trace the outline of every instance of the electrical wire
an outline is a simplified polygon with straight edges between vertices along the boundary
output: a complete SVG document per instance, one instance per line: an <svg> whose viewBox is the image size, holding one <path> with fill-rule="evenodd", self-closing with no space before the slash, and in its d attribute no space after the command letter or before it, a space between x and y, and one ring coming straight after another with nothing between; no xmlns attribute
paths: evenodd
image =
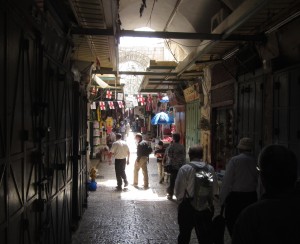
<svg viewBox="0 0 300 244"><path fill-rule="evenodd" d="M178 62L178 61L175 55L172 51L167 40L165 40L165 43L167 47L172 55L175 61Z"/></svg>
<svg viewBox="0 0 300 244"><path fill-rule="evenodd" d="M154 7L157 0L154 0L151 11L148 21L146 25L147 27L150 22L150 27L151 25L151 20Z"/></svg>

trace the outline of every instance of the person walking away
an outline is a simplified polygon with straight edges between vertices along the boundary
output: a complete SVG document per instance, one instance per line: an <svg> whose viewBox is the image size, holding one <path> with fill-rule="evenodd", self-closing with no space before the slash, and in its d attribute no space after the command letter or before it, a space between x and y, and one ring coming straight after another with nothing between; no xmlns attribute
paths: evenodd
<svg viewBox="0 0 300 244"><path fill-rule="evenodd" d="M120 132L122 136L122 140L125 140L126 127L124 121L121 121L120 124Z"/></svg>
<svg viewBox="0 0 300 244"><path fill-rule="evenodd" d="M130 130L130 124L131 123L127 122L125 127L127 128L125 128L126 140L128 138Z"/></svg>
<svg viewBox="0 0 300 244"><path fill-rule="evenodd" d="M142 135L141 133L137 133L135 137L135 139L137 143L137 158L135 162L134 169L134 180L133 184L136 188L138 185L138 174L140 169L142 169L144 184L144 188L147 189L149 188L149 182L147 165L148 161L149 154L150 154L148 150L149 147L147 142L142 139Z"/></svg>
<svg viewBox="0 0 300 244"><path fill-rule="evenodd" d="M109 148L110 150L112 146L112 145L116 140L116 138L115 129L112 129L111 133L107 135L107 145Z"/></svg>
<svg viewBox="0 0 300 244"><path fill-rule="evenodd" d="M163 161L165 150L162 140L158 142L158 147L155 151L154 154L156 158L157 156L157 165L158 169L159 181L160 184L163 183L164 179L164 168Z"/></svg>
<svg viewBox="0 0 300 244"><path fill-rule="evenodd" d="M241 138L237 147L239 151L239 155L232 157L228 163L221 187L220 198L221 205L225 205L225 219L227 228L230 235L232 237L234 225L240 213L244 208L253 203L257 201L257 192L258 174L256 168L256 160L251 154L253 143L251 138L243 137L245 138Z"/></svg>
<svg viewBox="0 0 300 244"><path fill-rule="evenodd" d="M170 201L173 198L175 181L177 176L178 171L181 166L185 164L186 158L186 151L184 146L179 143L180 139L180 134L175 132L172 136L173 141L170 145L166 150L166 163L167 163L166 167L167 167L170 174L170 181L169 186L167 189L167 197Z"/></svg>
<svg viewBox="0 0 300 244"><path fill-rule="evenodd" d="M115 170L117 182L117 186L116 189L118 190L122 190L122 178L124 182L124 187L127 187L128 185L127 177L125 171L126 163L129 164L130 154L129 148L125 141L122 140L122 135L119 133L117 133L116 136L117 141L112 144L112 148L110 150L110 157L113 155L115 159ZM127 162L126 160L127 157Z"/></svg>
<svg viewBox="0 0 300 244"><path fill-rule="evenodd" d="M262 150L259 156L258 167L261 183L265 190L265 194L255 203L249 206L242 212L237 220L234 231L232 240L232 244L261 244L265 243L280 244L284 243L295 244L300 243L300 196L296 189L297 173L297 159L294 153L289 149L281 145L269 145Z"/></svg>
<svg viewBox="0 0 300 244"><path fill-rule="evenodd" d="M212 218L214 214L214 209L213 200L214 196L218 194L219 189L216 175L213 167L210 165L202 161L203 155L203 148L199 145L194 145L189 149L188 154L190 159L190 163L183 165L179 170L175 183L175 194L179 204L178 209L178 221L179 227L178 244L188 244L190 241L192 229L195 228L196 235L199 243L204 244L212 243ZM200 182L195 180L196 171L199 172L204 172L210 182L209 185L200 185ZM201 199L197 203L197 199Z"/></svg>

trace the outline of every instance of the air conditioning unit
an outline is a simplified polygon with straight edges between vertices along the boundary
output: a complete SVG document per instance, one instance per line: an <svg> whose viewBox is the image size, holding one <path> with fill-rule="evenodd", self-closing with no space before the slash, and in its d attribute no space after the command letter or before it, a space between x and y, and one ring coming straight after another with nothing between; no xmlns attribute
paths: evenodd
<svg viewBox="0 0 300 244"><path fill-rule="evenodd" d="M216 13L211 19L211 32L213 32L218 25L223 22L223 21L229 14L227 10L226 12L226 10L222 8L222 9L218 10L220 11Z"/></svg>

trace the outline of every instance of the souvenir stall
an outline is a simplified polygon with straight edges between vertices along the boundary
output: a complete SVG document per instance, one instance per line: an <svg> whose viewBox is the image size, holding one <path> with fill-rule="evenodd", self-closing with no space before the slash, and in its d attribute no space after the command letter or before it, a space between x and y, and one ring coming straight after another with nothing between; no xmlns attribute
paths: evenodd
<svg viewBox="0 0 300 244"><path fill-rule="evenodd" d="M91 102L89 127L90 133L90 158L99 158L104 161L106 153L109 149L107 144L107 140L112 132L113 130L117 130L120 125L120 122L123 121L124 107L124 102L121 100L117 100L112 101L113 97L112 91L106 89L105 93L105 97L101 96L95 97L93 102ZM122 99L124 97L118 96L116 97Z"/></svg>

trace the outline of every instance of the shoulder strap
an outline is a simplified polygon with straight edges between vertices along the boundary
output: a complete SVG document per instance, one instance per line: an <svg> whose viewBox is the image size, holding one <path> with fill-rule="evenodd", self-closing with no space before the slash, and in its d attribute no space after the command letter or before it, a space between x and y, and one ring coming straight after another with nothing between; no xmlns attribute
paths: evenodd
<svg viewBox="0 0 300 244"><path fill-rule="evenodd" d="M208 168L206 164L204 166L200 166L193 163L189 163L187 164L191 166L197 171L198 171L202 169L206 169L204 170L208 171Z"/></svg>

